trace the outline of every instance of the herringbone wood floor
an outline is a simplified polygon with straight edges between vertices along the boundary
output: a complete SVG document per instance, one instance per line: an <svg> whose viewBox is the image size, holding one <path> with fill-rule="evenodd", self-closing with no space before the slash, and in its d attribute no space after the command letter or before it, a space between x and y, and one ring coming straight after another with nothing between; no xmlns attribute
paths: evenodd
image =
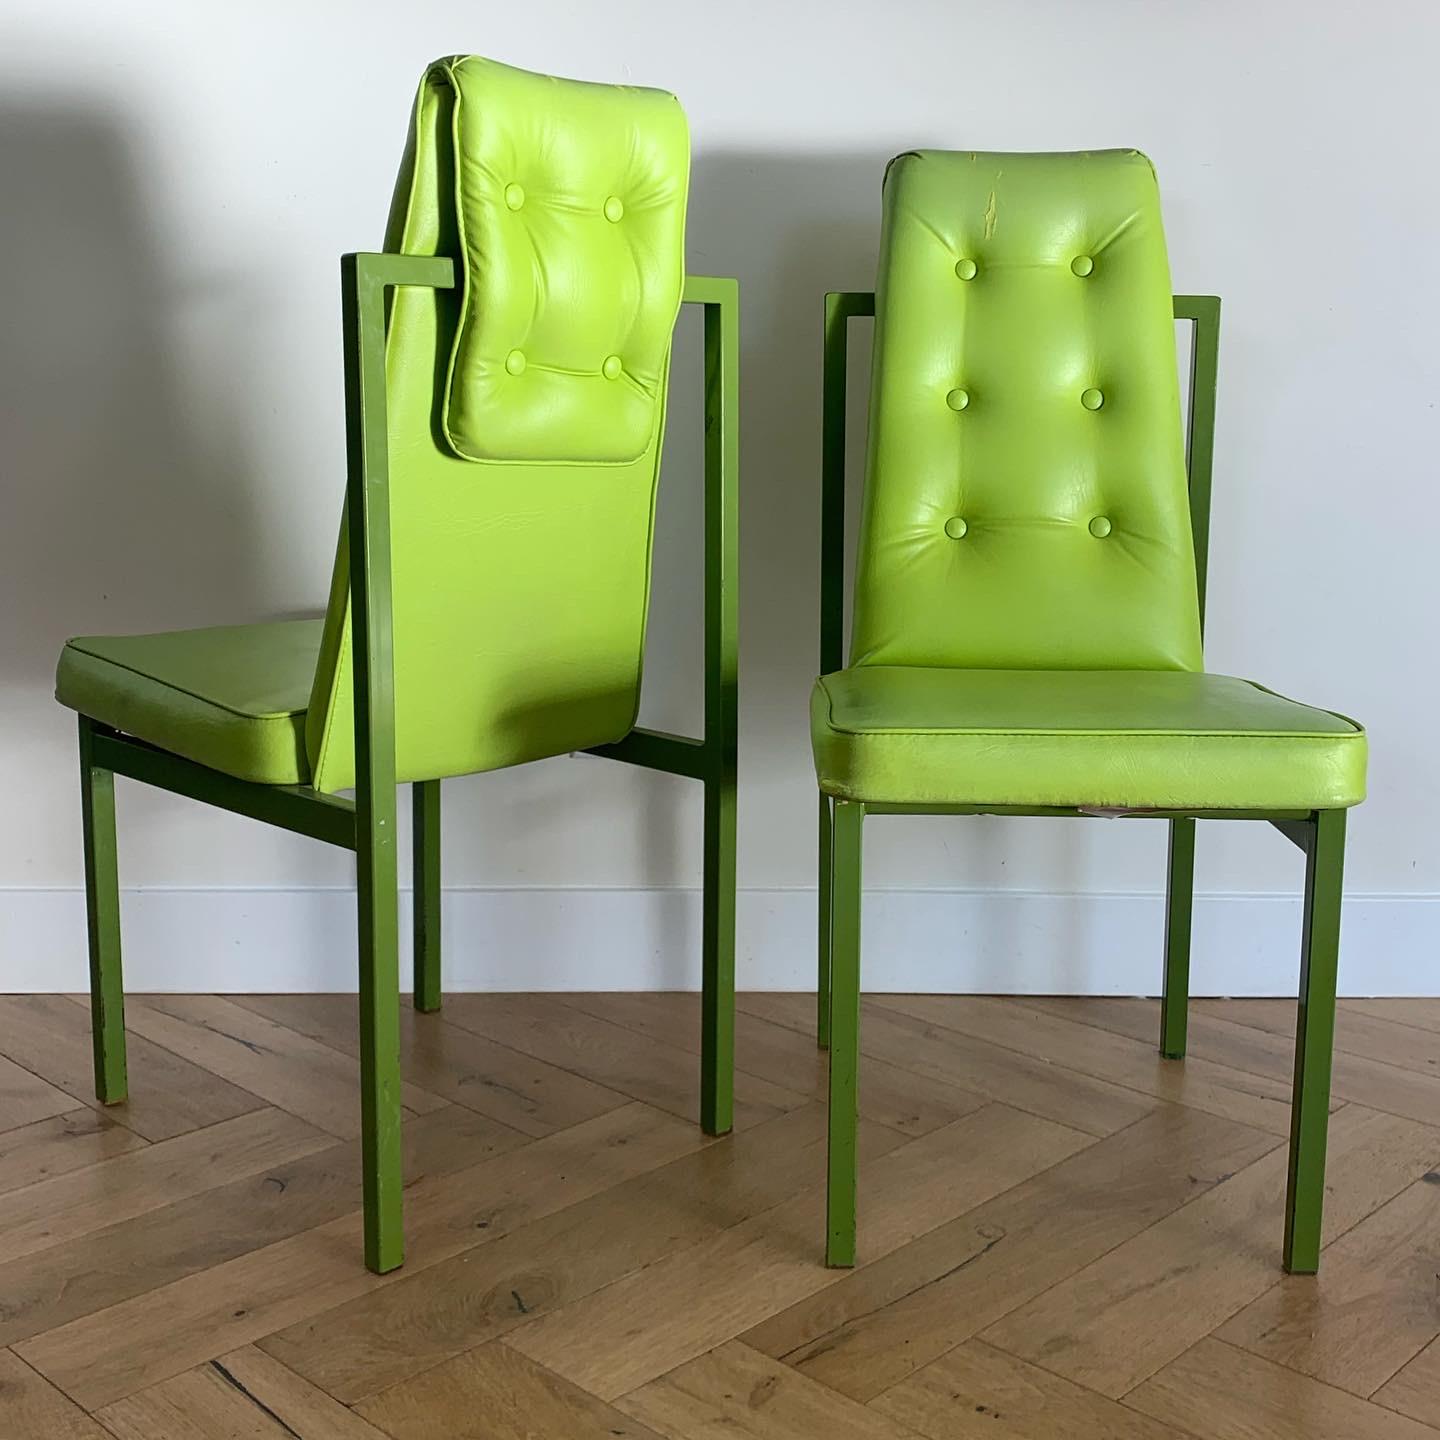
<svg viewBox="0 0 1440 1440"><path fill-rule="evenodd" d="M1148 1001L887 997L868 1001L863 1028L861 1266L849 1275L821 1268L824 1064L813 1048L809 997L742 997L736 1135L706 1142L690 1119L696 1107L694 996L450 996L441 1018L407 1013L407 1267L381 1280L360 1266L353 1000L341 997L131 998L131 1102L99 1114L90 1103L88 1017L70 997L0 998L0 1437L4 1440L384 1440L590 1440L919 1440L1097 1438L1108 1440L1418 1440L1440 1434L1440 1001L1349 1002L1338 1027L1323 1276L1289 1280L1279 1271L1292 1004L1197 1001L1185 1066L1155 1056L1156 1005Z"/></svg>

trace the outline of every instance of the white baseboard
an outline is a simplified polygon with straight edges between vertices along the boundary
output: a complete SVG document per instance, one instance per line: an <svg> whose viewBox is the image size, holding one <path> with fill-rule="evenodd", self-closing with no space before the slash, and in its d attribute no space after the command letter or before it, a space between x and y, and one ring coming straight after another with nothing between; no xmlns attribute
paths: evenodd
<svg viewBox="0 0 1440 1440"><path fill-rule="evenodd" d="M1154 994L1160 981L1163 899L1160 895L947 891L870 891L865 898L864 984L867 990L970 993ZM445 983L449 989L474 991L695 989L699 982L699 893L692 890L536 889L456 889L444 893ZM355 989L353 893L342 889L142 889L122 897L126 986L135 991L245 992L344 991ZM1298 898L1227 894L1196 897L1192 992L1197 995L1288 995L1296 988L1300 919ZM1348 995L1440 995L1440 895L1355 895L1345 903L1340 987ZM77 991L87 989L83 894L77 890L0 890L0 992ZM738 901L738 983L743 989L806 990L814 987L815 895L804 890L749 890ZM409 895L402 896L402 937L409 934Z"/></svg>

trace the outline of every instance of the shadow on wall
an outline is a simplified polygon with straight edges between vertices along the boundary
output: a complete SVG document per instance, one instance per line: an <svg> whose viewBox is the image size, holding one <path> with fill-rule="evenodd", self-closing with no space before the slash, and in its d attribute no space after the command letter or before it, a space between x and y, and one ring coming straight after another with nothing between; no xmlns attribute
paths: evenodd
<svg viewBox="0 0 1440 1440"><path fill-rule="evenodd" d="M874 288L881 213L881 185L889 151L837 155L701 154L693 161L687 259L693 273L735 275L740 279L742 341L741 746L740 876L742 888L774 885L777 872L793 885L798 854L801 884L814 883L814 789L809 748L808 701L818 662L821 340L825 291ZM662 481L643 715L646 723L697 723L698 708L675 712L680 696L698 696L701 676L694 638L701 633L701 592L694 568L701 532L698 463L686 450ZM905 884L903 868L887 870L888 837L941 846L957 889L1009 884L1008 858L1043 867L1049 887L1063 891L1087 889L1089 848L1068 822L935 819L923 822L874 827L875 881ZM858 321L851 326L848 537L853 550L863 458L871 325ZM686 378L677 361L669 447L689 446L699 427L698 382ZM667 883L694 883L689 866L677 874L671 856L652 854L651 869ZM990 935L985 941L1002 952L1021 954L1021 937Z"/></svg>
<svg viewBox="0 0 1440 1440"><path fill-rule="evenodd" d="M826 290L873 288L879 227L881 179L887 155L702 154L693 165L688 245L692 270L740 277L742 326L742 633L746 736L755 764L778 764L777 776L808 768L808 697L818 661L819 487L823 298ZM859 403L866 392L858 387L851 395Z"/></svg>
<svg viewBox="0 0 1440 1440"><path fill-rule="evenodd" d="M721 153L696 155L692 165L687 233L688 272L739 278L741 302L740 764L742 795L738 862L741 887L774 885L777 872L765 852L814 853L814 792L809 754L808 701L818 662L819 437L823 295L831 288L869 288L873 283L883 156L815 156ZM698 734L703 723L702 448L703 392L700 313L686 306L677 333L657 519L641 723ZM699 880L699 795L671 781L648 785L635 839L656 885L693 885ZM776 836L777 786L783 786L783 836ZM765 814L745 801L762 795Z"/></svg>
<svg viewBox="0 0 1440 1440"><path fill-rule="evenodd" d="M156 183L107 119L75 109L0 108L0 316L0 471L5 483L0 530L0 673L13 702L40 705L51 690L58 648L70 634L220 622L215 606L242 598L244 614L264 612L261 540L254 511L254 468L247 444L246 383L259 358L247 354L246 297L238 284L207 283L203 293L177 293L168 275L159 209L146 203ZM187 328L225 322L215 307L233 312L226 374L189 374L183 361Z"/></svg>
<svg viewBox="0 0 1440 1440"><path fill-rule="evenodd" d="M688 269L693 274L739 277L741 302L741 764L744 784L793 782L808 774L808 698L818 665L819 483L823 296L828 289L873 287L883 157L722 154L696 156L692 169L687 239ZM701 366L699 317L685 311L677 337L657 529L642 722L692 729L700 724L702 604ZM855 345L851 363L856 380L868 373L862 345ZM862 421L863 387L852 388L855 421ZM863 443L863 424L852 425L855 457Z"/></svg>
<svg viewBox="0 0 1440 1440"><path fill-rule="evenodd" d="M265 487L254 440L269 422L258 412L264 361L253 319L267 277L248 272L212 272L188 291L173 278L196 270L170 253L155 172L108 118L81 108L30 109L0 106L0 315L0 474L5 482L0 541L0 664L6 708L48 706L56 654L67 635L275 618L268 536L284 521L256 509ZM823 293L873 286L885 153L837 155L702 153L693 161L687 267L694 273L738 276L742 294L741 751L740 884L749 887L813 883L814 791L809 755L808 698L818 661L819 440ZM545 865L587 873L580 835L609 834L614 853L639 858L632 874L599 876L599 882L664 887L699 881L699 787L610 766L628 777L586 784L562 761L460 783L447 807L457 880L483 883L496 872L546 874ZM701 721L701 419L698 315L682 321L658 520L642 722L694 731ZM944 831L957 885L980 886L1004 877L989 821ZM867 329L856 327L852 366L852 473L862 427ZM1055 834L1050 872L1064 889L1081 856ZM279 588L324 599L329 566ZM338 473L287 481L341 495ZM688 957L675 956L675 984L693 978ZM187 356L219 354L225 364L187 365ZM374 195L377 229L388 197ZM620 821L614 803L624 797L632 812ZM1027 860L1039 848L1027 831Z"/></svg>
<svg viewBox="0 0 1440 1440"><path fill-rule="evenodd" d="M809 752L808 699L817 667L820 371L823 297L827 288L869 288L873 283L884 155L698 154L693 161L687 231L687 269L694 275L738 276L741 289L741 787L739 866L741 887L812 884L814 852L814 790ZM661 887L698 885L700 876L700 788L691 783L583 758L457 782L448 810L473 874L509 867L536 872L578 833L603 834L627 863L601 883ZM641 724L698 735L703 722L703 490L701 318L696 307L683 307L677 329L658 504L641 714ZM678 966L668 983L694 981L684 945L665 949Z"/></svg>
<svg viewBox="0 0 1440 1440"><path fill-rule="evenodd" d="M246 382L262 365L245 318L262 282L214 275L193 293L175 293L154 178L110 121L73 110L0 109L0 314L0 468L4 477L4 525L0 527L0 662L8 684L49 691L57 649L69 634L238 621L275 615L268 601L257 462L247 439L257 428ZM768 754L771 702L808 695L816 628L821 305L825 289L872 285L883 155L850 157L700 156L693 165L688 264L693 273L740 276L742 287L744 474L742 631L751 747ZM681 707L698 723L700 485L699 324L690 322L678 357L656 559L648 681L661 708ZM199 328L225 331L226 369L189 370L184 357ZM308 587L322 601L328 570Z"/></svg>

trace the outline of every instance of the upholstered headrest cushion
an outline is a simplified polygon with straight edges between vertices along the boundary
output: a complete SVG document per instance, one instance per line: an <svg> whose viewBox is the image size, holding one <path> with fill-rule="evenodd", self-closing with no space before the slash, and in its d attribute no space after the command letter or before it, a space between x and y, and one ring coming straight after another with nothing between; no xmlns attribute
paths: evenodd
<svg viewBox="0 0 1440 1440"><path fill-rule="evenodd" d="M670 345L684 281L684 226L689 157L687 123L675 96L656 90L555 79L471 56L436 62L428 82L449 84L454 90L455 200L464 292L443 403L442 428L457 455L474 460L549 463L628 464L645 454L659 430Z"/></svg>
<svg viewBox="0 0 1440 1440"><path fill-rule="evenodd" d="M869 460L857 571L853 634L855 663L997 669L1199 669L1200 629L1178 382L1173 304L1157 184L1149 161L1136 151L1045 154L921 151L899 156L888 169L877 295Z"/></svg>

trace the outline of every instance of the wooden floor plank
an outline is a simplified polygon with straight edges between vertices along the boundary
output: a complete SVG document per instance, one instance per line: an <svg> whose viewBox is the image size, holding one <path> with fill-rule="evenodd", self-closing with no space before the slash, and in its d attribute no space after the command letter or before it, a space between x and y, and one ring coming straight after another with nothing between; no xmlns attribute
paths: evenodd
<svg viewBox="0 0 1440 1440"><path fill-rule="evenodd" d="M10 1350L0 1348L0 1434L7 1440L110 1440L103 1428Z"/></svg>
<svg viewBox="0 0 1440 1440"><path fill-rule="evenodd" d="M1182 1428L1202 1440L1358 1440L1435 1440L1435 1431L1414 1421L1212 1338L1201 1341L1127 1396L1126 1404L1165 1423Z"/></svg>
<svg viewBox="0 0 1440 1440"><path fill-rule="evenodd" d="M76 1099L31 1071L0 1054L0 1134L50 1118L75 1108Z"/></svg>
<svg viewBox="0 0 1440 1440"><path fill-rule="evenodd" d="M1427 1424L1440 1430L1440 1339L1436 1339L1372 1396L1373 1401Z"/></svg>
<svg viewBox="0 0 1440 1440"><path fill-rule="evenodd" d="M887 1417L864 1408L738 1342L728 1342L617 1400L617 1408L673 1440L709 1440L723 1436L734 1440L914 1440L915 1432Z"/></svg>
<svg viewBox="0 0 1440 1440"><path fill-rule="evenodd" d="M1187 1029L1187 1059L1200 1057L1241 1071L1286 1078L1293 1068L1284 1060L1289 1048L1247 1028L1205 1014L1191 1004ZM1143 1041L1158 1036L1159 1000L1148 998L1092 996L1027 996L1024 1003L1030 1008Z"/></svg>
<svg viewBox="0 0 1440 1440"><path fill-rule="evenodd" d="M1142 1040L1100 1029L1006 998L987 996L879 996L875 1003L973 1038L979 1038L1162 1099L1208 1111L1278 1135L1288 1135L1290 1120L1290 1083L1226 1067L1196 1056L1182 1063L1161 1057L1155 1036Z"/></svg>
<svg viewBox="0 0 1440 1440"><path fill-rule="evenodd" d="M0 1265L51 1246L71 1243L88 1233L330 1146L331 1138L286 1112L265 1108L116 1157L103 1166L76 1171L0 1196Z"/></svg>
<svg viewBox="0 0 1440 1440"><path fill-rule="evenodd" d="M1215 1332L1224 1340L1362 1397L1369 1397L1440 1333L1440 1306L1437 1302L1437 1276L1440 1270L1440 1174L1434 1170L1361 1221L1326 1249L1320 1274L1315 1277L1286 1277Z"/></svg>
<svg viewBox="0 0 1440 1440"><path fill-rule="evenodd" d="M852 1398L867 1401L1276 1147L1275 1138L1205 1113L1165 1106L1151 1115L773 1317L742 1338Z"/></svg>
<svg viewBox="0 0 1440 1440"><path fill-rule="evenodd" d="M1402 999L1350 999L1339 1002L1339 1010L1371 1015L1376 1018L1409 1025L1440 1033L1440 998L1407 998Z"/></svg>
<svg viewBox="0 0 1440 1440"><path fill-rule="evenodd" d="M127 1007L127 1028L193 1063L202 1064L225 1079L306 1120L336 1138L355 1138L360 1132L359 1067L356 1060L220 996L134 996ZM411 1114L425 1113L448 1102L418 1087L402 1085L402 1103Z"/></svg>
<svg viewBox="0 0 1440 1440"><path fill-rule="evenodd" d="M1384 1016L1342 1004L1336 1011L1335 1051L1366 1057L1431 1076L1440 1076L1440 1035L1402 1021L1394 1015ZM1295 1000L1265 999L1205 1000L1192 1002L1199 1013L1264 1030L1293 1042L1297 1012Z"/></svg>
<svg viewBox="0 0 1440 1440"><path fill-rule="evenodd" d="M512 1333L507 1342L607 1400L661 1375L844 1276L819 1264L824 1234L823 1192L818 1188ZM882 1165L870 1167L861 1198L859 1250L862 1261L875 1260L1084 1147L1087 1137L1027 1114L994 1104L898 1148Z"/></svg>
<svg viewBox="0 0 1440 1440"><path fill-rule="evenodd" d="M874 1400L871 1407L932 1440L1092 1440L1183 1440L1183 1432L976 1340L954 1349Z"/></svg>
<svg viewBox="0 0 1440 1440"><path fill-rule="evenodd" d="M813 1104L669 1162L467 1253L462 1263L432 1266L263 1340L262 1347L348 1404L593 1292L610 1283L768 1209L814 1183L824 1164L825 1111ZM867 1159L877 1161L901 1141L897 1134L877 1126L864 1126L861 1143Z"/></svg>
<svg viewBox="0 0 1440 1440"><path fill-rule="evenodd" d="M385 1440L384 1433L253 1347L245 1347L101 1409L96 1415L119 1440Z"/></svg>
<svg viewBox="0 0 1440 1440"><path fill-rule="evenodd" d="M1280 1147L985 1330L982 1338L1102 1393L1118 1397L1184 1351L1273 1284L1279 1276L1287 1154ZM1433 1167L1440 1155L1440 1131L1351 1105L1338 1111L1331 1124L1324 1234L1333 1239Z"/></svg>
<svg viewBox="0 0 1440 1440"><path fill-rule="evenodd" d="M552 995L454 995L445 1002L448 1020L468 1030L678 1116L689 1119L699 1114L699 1071L697 1059L680 1047L656 1042L637 1046L634 1034L621 1026L583 1014ZM808 1102L809 1096L738 1071L735 1086L735 1123L738 1128L764 1121Z"/></svg>
<svg viewBox="0 0 1440 1440"><path fill-rule="evenodd" d="M1440 1103L1440 1003L1355 1001L1340 1005L1322 1274L1290 1280L1279 1270L1294 1002L1194 1002L1187 1063L1158 1060L1154 1000L867 996L862 1021L860 1267L823 1268L826 1057L815 1048L813 995L741 995L737 1028L741 1128L718 1142L698 1131L698 998L691 994L448 997L441 1016L402 1012L406 1197L407 1267L384 1278L362 1268L356 1121L357 1000L352 995L132 998L131 1103L110 1109L92 1103L87 1009L72 996L0 996L0 1126L0 1221L0 1440L147 1440L380 1440L620 1436L635 1440L949 1440L953 1437L1232 1440L1440 1440Z"/></svg>
<svg viewBox="0 0 1440 1440"><path fill-rule="evenodd" d="M1440 1077L1337 1049L1334 1055L1332 1089L1334 1098L1429 1124L1440 1115ZM1193 1005L1188 1027L1190 1056L1286 1082L1293 1076L1294 1054L1290 1037L1208 1013ZM1065 1015L1143 1039L1149 1037L1154 1027L1154 1002L1096 998L1074 999L1036 998L1028 1002L1055 1014Z"/></svg>
<svg viewBox="0 0 1440 1440"><path fill-rule="evenodd" d="M945 1082L898 1068L881 1060L867 1059L858 1101L862 1116L911 1136L929 1133L988 1103L986 1098ZM739 1068L793 1091L824 1100L828 1090L828 1054L817 1047L814 1036L740 1010L736 1017L736 1055ZM622 994L564 995L565 1001L589 1014L624 1026L649 1039L674 1043L680 1036L692 1052L699 1051L700 995L691 993L659 992L629 992Z"/></svg>
<svg viewBox="0 0 1440 1440"><path fill-rule="evenodd" d="M431 1093L490 1116L526 1134L537 1137L550 1134L629 1103L631 1098L448 1022L441 1014L418 1014L408 1002L401 1005L402 1061L407 1081ZM358 1056L358 997L351 995L232 996L235 1002L348 1055Z"/></svg>
<svg viewBox="0 0 1440 1440"><path fill-rule="evenodd" d="M16 1352L88 1410L97 1408L400 1278L373 1275L360 1266L361 1227L359 1215L349 1216L141 1295L18 1344ZM458 1173L418 1182L406 1194L407 1263L416 1269L444 1260L673 1158L700 1144L698 1129L636 1103Z"/></svg>
<svg viewBox="0 0 1440 1440"><path fill-rule="evenodd" d="M359 1142L345 1142L96 1232L65 1246L63 1251L39 1252L0 1267L0 1344L26 1339L356 1212L361 1198ZM466 1168L518 1146L523 1138L494 1121L453 1108L418 1118L403 1128L404 1173L409 1182Z"/></svg>
<svg viewBox="0 0 1440 1440"><path fill-rule="evenodd" d="M498 1341L481 1347L362 1403L358 1412L398 1440L538 1440L543 1437L567 1440L663 1440L645 1425L601 1401Z"/></svg>
<svg viewBox="0 0 1440 1440"><path fill-rule="evenodd" d="M1112 1134L1155 1108L1157 1101L1129 1090L975 1038L961 1044L953 1032L865 1000L860 1028L862 1053L897 1066L1094 1135ZM741 1002L745 1011L813 1034L813 1000L796 995L746 995ZM864 1089L864 1069L862 1065L860 1089Z"/></svg>
<svg viewBox="0 0 1440 1440"><path fill-rule="evenodd" d="M0 1195L96 1164L135 1149L143 1148L146 1142L132 1131L109 1120L101 1113L81 1106L0 1134Z"/></svg>
<svg viewBox="0 0 1440 1440"><path fill-rule="evenodd" d="M264 1100L222 1079L203 1064L193 1064L138 1035L127 1036L129 1097L122 1105L102 1106L94 1099L93 1050L89 1012L84 1005L59 995L17 995L0 997L0 1052L31 1070L71 1096L149 1140L162 1140L264 1107Z"/></svg>

